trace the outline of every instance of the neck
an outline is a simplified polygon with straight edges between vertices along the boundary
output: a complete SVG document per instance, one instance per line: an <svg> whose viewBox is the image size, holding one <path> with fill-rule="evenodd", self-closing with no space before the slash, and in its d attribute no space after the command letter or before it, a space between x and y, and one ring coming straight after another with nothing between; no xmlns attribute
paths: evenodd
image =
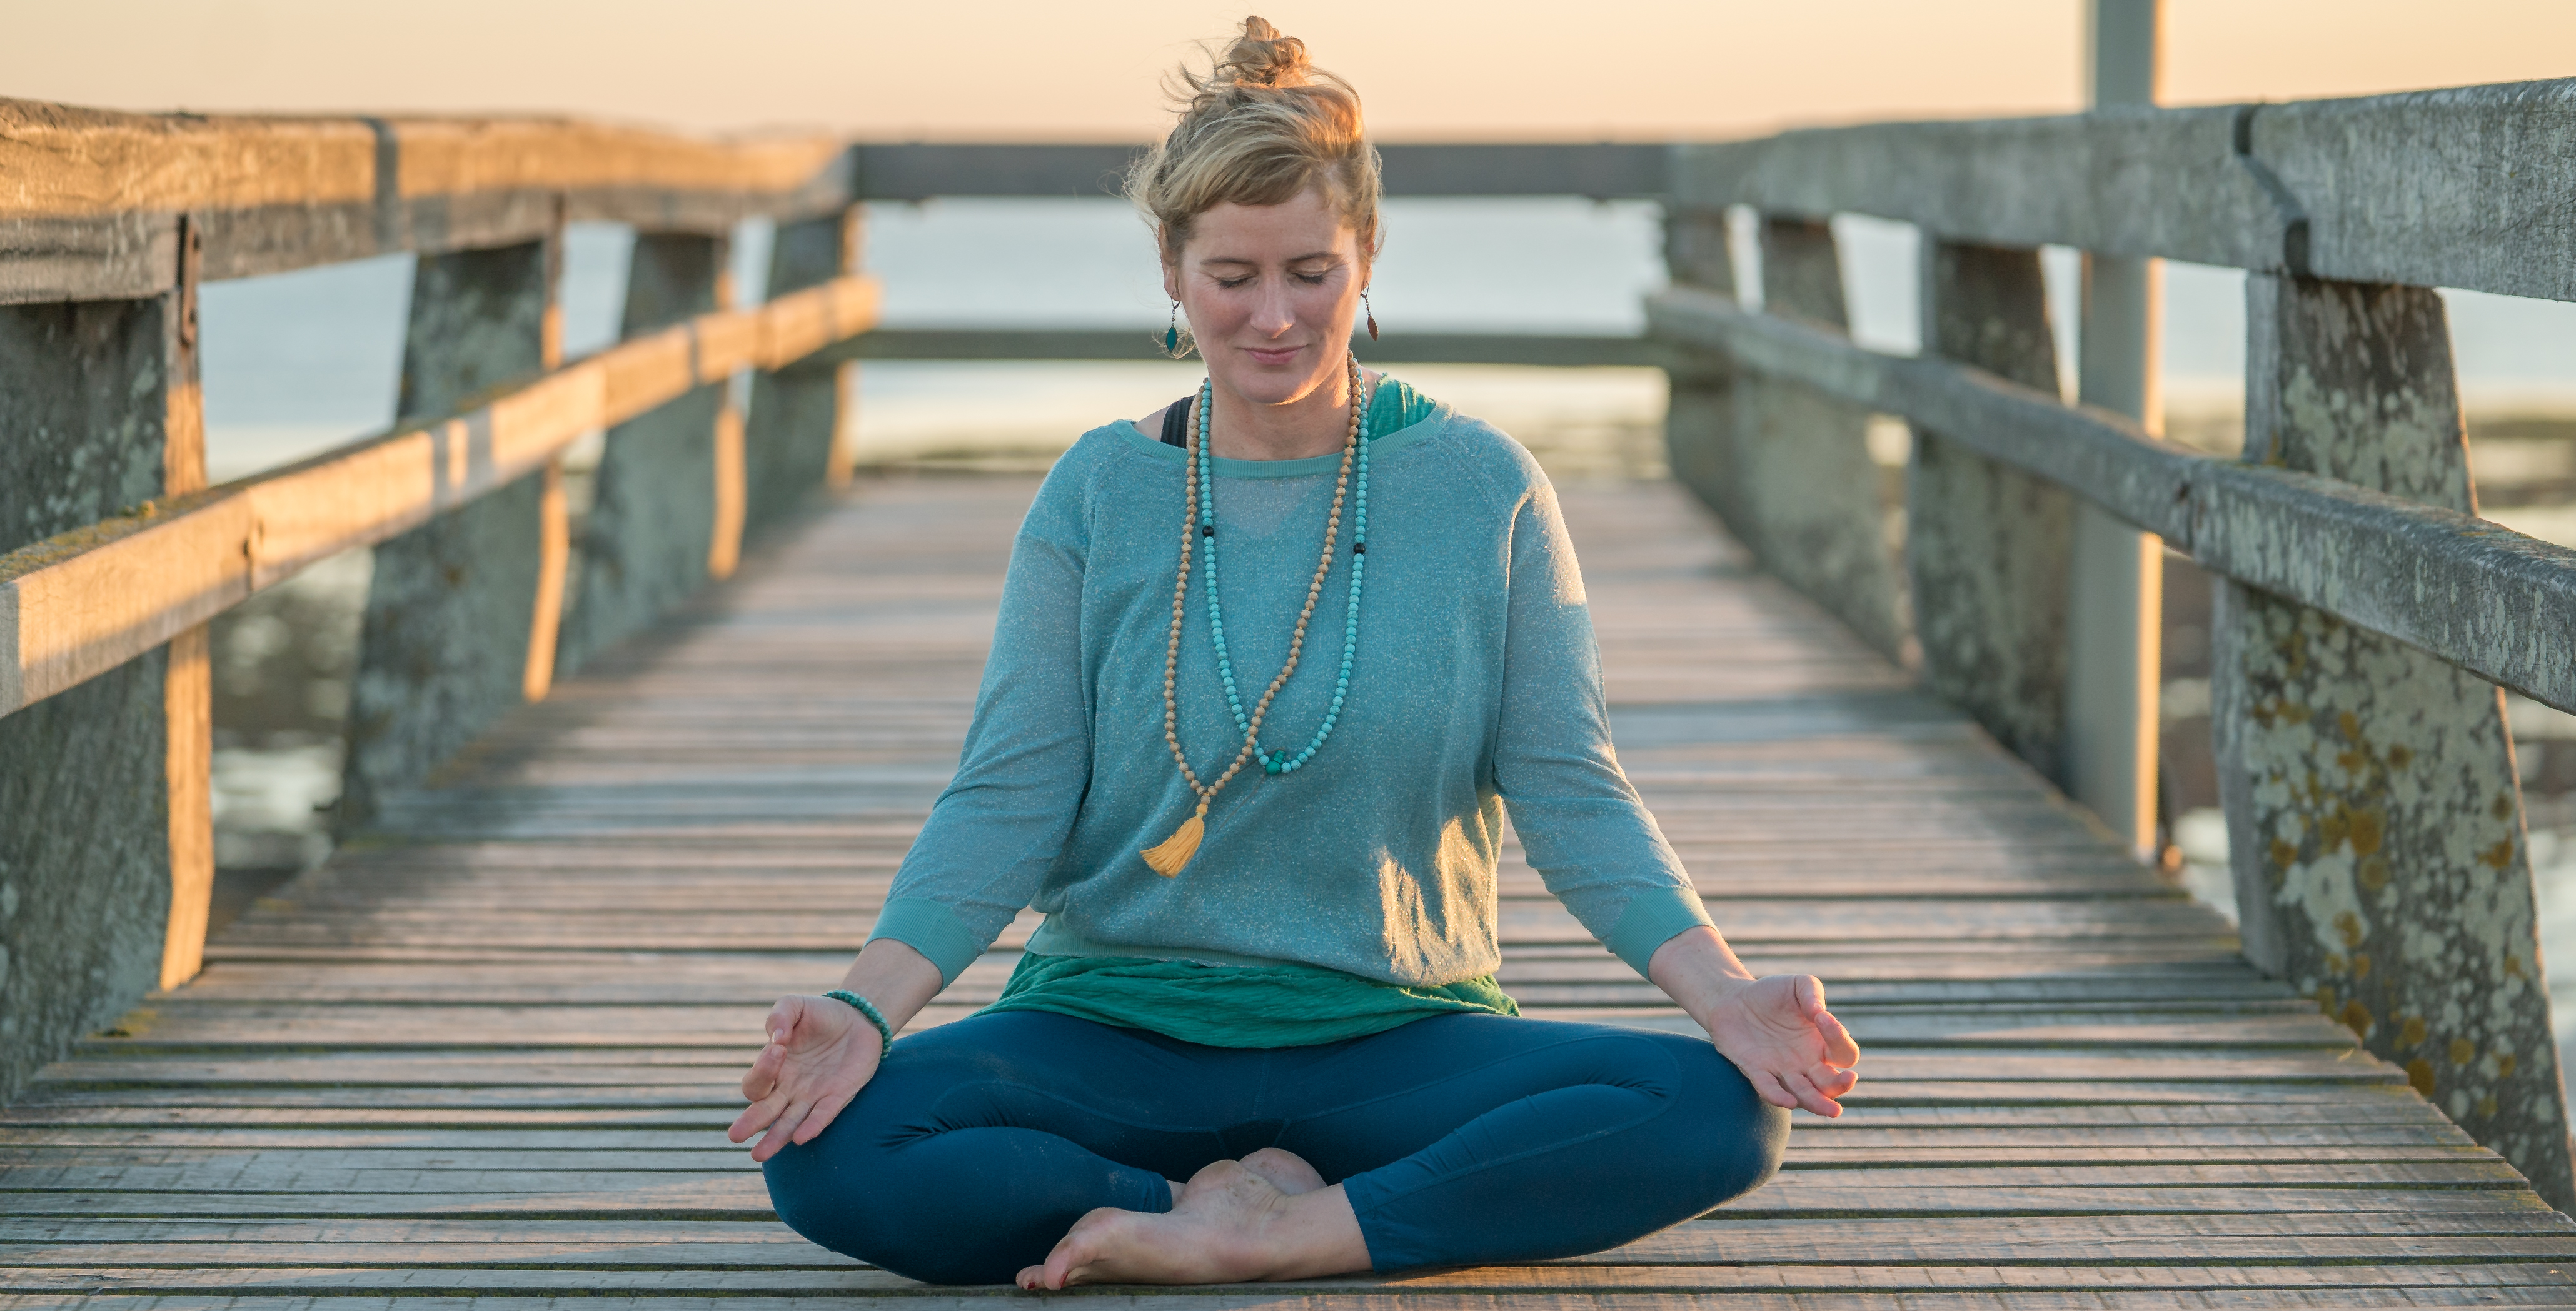
<svg viewBox="0 0 2576 1311"><path fill-rule="evenodd" d="M1216 379L1210 387L1214 405L1211 453L1220 458L1269 461L1307 458L1341 451L1348 439L1351 373L1346 365L1335 370L1327 381L1294 400L1272 404L1248 400Z"/></svg>

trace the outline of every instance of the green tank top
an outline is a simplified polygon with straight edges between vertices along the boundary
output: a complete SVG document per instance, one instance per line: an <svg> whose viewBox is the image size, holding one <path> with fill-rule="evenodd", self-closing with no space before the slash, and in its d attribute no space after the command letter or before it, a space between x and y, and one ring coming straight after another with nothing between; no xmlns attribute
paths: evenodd
<svg viewBox="0 0 2576 1311"><path fill-rule="evenodd" d="M1490 974L1439 987L1405 987L1318 966L1292 963L1246 966L1108 956L1054 956L1025 952L999 999L979 1013L1024 1010L1050 1011L1117 1027L1145 1030L1186 1042L1218 1047L1265 1048L1315 1045L1376 1034L1431 1015L1463 1012L1518 1015L1518 1007Z"/></svg>

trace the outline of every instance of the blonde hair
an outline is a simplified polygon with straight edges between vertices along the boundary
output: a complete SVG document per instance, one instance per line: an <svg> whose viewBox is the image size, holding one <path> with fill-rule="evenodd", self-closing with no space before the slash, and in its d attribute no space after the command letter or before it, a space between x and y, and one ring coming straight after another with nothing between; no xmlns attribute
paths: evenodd
<svg viewBox="0 0 2576 1311"><path fill-rule="evenodd" d="M1156 229L1164 260L1176 263L1198 216L1220 204L1271 205L1285 202L1311 187L1320 188L1326 200L1355 230L1363 260L1375 254L1379 235L1380 163L1377 152L1365 141L1360 99L1347 81L1314 67L1301 40L1283 35L1266 20L1254 15L1243 20L1240 35L1220 53L1212 52L1212 69L1202 77L1183 65L1171 90L1181 116L1167 137L1130 167L1125 193Z"/></svg>

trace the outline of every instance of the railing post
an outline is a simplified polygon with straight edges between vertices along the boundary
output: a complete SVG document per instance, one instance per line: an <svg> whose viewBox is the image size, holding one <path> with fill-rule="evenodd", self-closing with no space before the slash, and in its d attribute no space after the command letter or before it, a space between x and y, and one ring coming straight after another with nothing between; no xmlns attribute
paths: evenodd
<svg viewBox="0 0 2576 1311"><path fill-rule="evenodd" d="M347 724L347 757L338 824L346 832L374 821L388 792L417 783L513 705L545 695L552 673L566 546L560 466L554 463L377 546ZM401 421L444 415L475 394L550 367L560 349L554 295L558 237L506 247L423 256L417 261L397 410ZM489 434L468 434L467 463L490 461Z"/></svg>
<svg viewBox="0 0 2576 1311"><path fill-rule="evenodd" d="M2517 774L2499 689L2431 655L2241 584L2221 582L2213 619L2213 728L2245 949L2252 962L2310 994L2475 1138L2510 1161L2554 1207L2576 1207L2560 1073L2540 955ZM2431 289L2255 275L2248 276L2247 458L2465 512L2476 508L2442 302Z"/></svg>
<svg viewBox="0 0 2576 1311"><path fill-rule="evenodd" d="M212 878L208 780L210 690L203 628L86 682L0 719L0 1018L0 1101L14 1095L37 1069L141 1000L155 985L180 983L196 971ZM204 452L196 383L192 223L179 230L177 290L145 299L0 305L0 550L12 550L203 486Z"/></svg>
<svg viewBox="0 0 2576 1311"><path fill-rule="evenodd" d="M1749 532L1745 540L1763 566L1835 614L1869 644L1898 661L1907 659L1910 641L1896 559L1887 538L1878 471L1867 450L1867 412L1801 386L1745 374L1736 380L1735 477ZM1766 310L1838 330L1848 326L1838 255L1830 226L1823 221L1771 218L1762 223L1761 276Z"/></svg>
<svg viewBox="0 0 2576 1311"><path fill-rule="evenodd" d="M578 593L567 615L557 655L557 669L570 673L604 648L642 629L731 563L742 521L739 418L727 406L728 387L722 381L697 388L643 416L610 428L594 482L594 499L582 534ZM730 304L726 239L686 233L638 233L632 252L622 326L623 336L634 339ZM731 443L719 439L730 427Z"/></svg>
<svg viewBox="0 0 2576 1311"><path fill-rule="evenodd" d="M1715 351L1691 351L1667 365L1668 402L1665 426L1667 462L1671 475L1708 505L1740 540L1749 538L1748 511L1736 494L1734 366L1729 358ZM1733 298L1737 288L1730 248L1728 215L1725 210L1673 209L1665 220L1665 260L1670 281Z"/></svg>
<svg viewBox="0 0 2576 1311"><path fill-rule="evenodd" d="M744 441L745 526L750 536L777 526L817 485L846 483L851 469L843 426L855 409L855 364L799 366L755 375ZM862 208L854 205L843 212L777 226L766 285L771 298L825 282L859 266Z"/></svg>
<svg viewBox="0 0 2576 1311"><path fill-rule="evenodd" d="M1937 433L1917 430L1908 481L1906 552L1914 623L1928 686L1975 717L2001 742L2053 781L2062 782L2067 659L2068 565L2075 501L2064 489L1952 443ZM1923 349L2042 391L2057 392L2057 361L2038 253L1926 240L1920 270Z"/></svg>

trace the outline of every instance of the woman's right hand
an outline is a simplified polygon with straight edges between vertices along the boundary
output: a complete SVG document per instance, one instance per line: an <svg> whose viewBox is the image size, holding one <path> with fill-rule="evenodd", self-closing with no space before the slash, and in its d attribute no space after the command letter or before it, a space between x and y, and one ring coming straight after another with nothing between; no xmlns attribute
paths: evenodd
<svg viewBox="0 0 2576 1311"><path fill-rule="evenodd" d="M766 1023L769 1039L742 1080L742 1093L751 1104L728 1130L729 1140L739 1143L767 1130L752 1152L754 1161L765 1162L791 1142L802 1145L820 1134L871 1079L881 1060L883 1044L879 1031L855 1008L837 999L815 996L788 996L775 1003Z"/></svg>

